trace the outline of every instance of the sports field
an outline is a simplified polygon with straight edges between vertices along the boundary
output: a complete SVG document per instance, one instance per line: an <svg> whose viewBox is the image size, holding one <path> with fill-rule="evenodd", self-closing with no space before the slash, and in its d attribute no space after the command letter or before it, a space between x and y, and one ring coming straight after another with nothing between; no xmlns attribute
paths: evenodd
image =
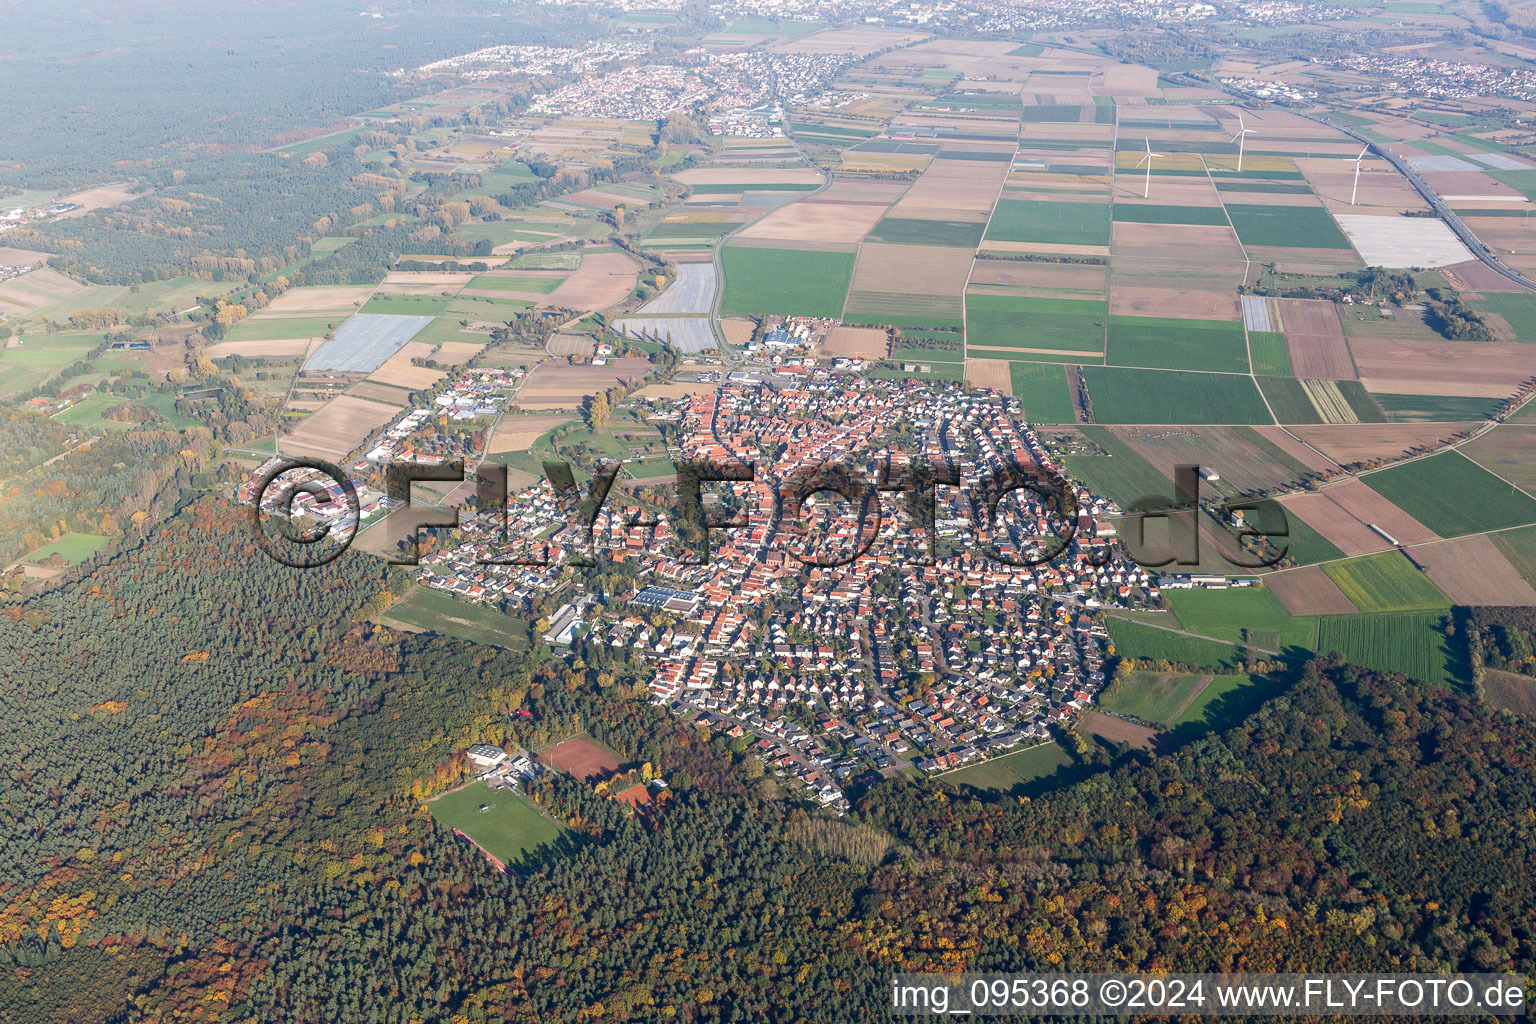
<svg viewBox="0 0 1536 1024"><path fill-rule="evenodd" d="M727 246L721 255L726 280L722 311L726 314L771 314L837 317L841 315L855 260L855 253L825 252L739 246Z"/></svg>
<svg viewBox="0 0 1536 1024"><path fill-rule="evenodd" d="M58 539L31 552L22 559L25 563L36 565L41 564L57 553L66 564L75 565L87 559L110 544L110 538L103 535L84 533L68 533Z"/></svg>
<svg viewBox="0 0 1536 1024"><path fill-rule="evenodd" d="M1115 424L1268 424L1272 422L1253 379L1245 375L1199 373L1174 370L1084 366L1081 371L1087 381L1096 422Z"/></svg>
<svg viewBox="0 0 1536 1024"><path fill-rule="evenodd" d="M505 864L514 865L539 847L558 840L564 829L542 813L522 795L510 790L493 790L480 781L469 785L431 801L427 807L435 821L446 828L460 830Z"/></svg>
<svg viewBox="0 0 1536 1024"><path fill-rule="evenodd" d="M1112 316L1109 325L1108 360L1111 365L1248 373L1248 359L1243 324L1219 321L1159 318L1136 316Z"/></svg>
<svg viewBox="0 0 1536 1024"><path fill-rule="evenodd" d="M995 241L1098 246L1108 246L1110 241L1110 208L1108 204L1055 202L1044 200L1003 199L998 202L985 235L986 239Z"/></svg>
<svg viewBox="0 0 1536 1024"><path fill-rule="evenodd" d="M1456 451L1446 451L1428 458L1420 459L1362 477L1364 482L1442 537L1451 537L1536 523L1536 501Z"/></svg>
<svg viewBox="0 0 1536 1024"><path fill-rule="evenodd" d="M1332 249L1350 250L1350 243L1328 212L1321 207L1279 206L1228 204L1226 208L1240 240L1244 246Z"/></svg>
<svg viewBox="0 0 1536 1024"><path fill-rule="evenodd" d="M509 615L488 607L456 599L432 589L422 587L391 606L379 617L380 624L412 632L430 631L476 643L526 651L529 647L529 624L526 619Z"/></svg>
<svg viewBox="0 0 1536 1024"><path fill-rule="evenodd" d="M1328 563L1323 566L1324 571L1344 595L1363 612L1416 611L1448 608L1451 603L1443 592L1400 551L1391 550L1344 561Z"/></svg>

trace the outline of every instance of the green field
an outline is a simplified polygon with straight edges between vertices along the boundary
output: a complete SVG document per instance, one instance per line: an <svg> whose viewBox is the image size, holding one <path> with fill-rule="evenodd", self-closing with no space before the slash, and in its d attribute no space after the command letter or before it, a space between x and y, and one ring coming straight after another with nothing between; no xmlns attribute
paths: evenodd
<svg viewBox="0 0 1536 1024"><path fill-rule="evenodd" d="M1170 724L1178 726L1200 723L1212 729L1224 729L1237 725L1273 693L1274 685L1267 677L1258 675L1236 674L1216 676Z"/></svg>
<svg viewBox="0 0 1536 1024"><path fill-rule="evenodd" d="M1070 765L1072 758L1057 744L1053 742L1022 750L953 771L943 776L944 780L953 785L966 785L985 790L1006 791L1034 782Z"/></svg>
<svg viewBox="0 0 1536 1024"><path fill-rule="evenodd" d="M579 267L581 256L579 252L531 252L517 256L510 263L510 267L518 269L552 269L575 270Z"/></svg>
<svg viewBox="0 0 1536 1024"><path fill-rule="evenodd" d="M1343 558L1345 554L1296 515L1287 515L1288 536L1274 539L1274 543L1286 548L1288 556L1298 565L1306 565Z"/></svg>
<svg viewBox="0 0 1536 1024"><path fill-rule="evenodd" d="M1167 726L1173 725L1180 712L1214 677L1206 674L1134 671L1121 683L1113 694L1100 700L1101 706L1106 710Z"/></svg>
<svg viewBox="0 0 1536 1024"><path fill-rule="evenodd" d="M1483 293L1483 298L1468 301L1477 311L1494 314L1508 322L1514 332L1514 340L1524 342L1536 342L1536 296L1528 293Z"/></svg>
<svg viewBox="0 0 1536 1024"><path fill-rule="evenodd" d="M1269 589L1263 586L1220 590L1165 590L1162 595L1187 631L1234 643L1242 643L1285 654L1290 647L1309 652L1315 649L1318 625L1315 616L1292 616Z"/></svg>
<svg viewBox="0 0 1536 1024"><path fill-rule="evenodd" d="M388 608L377 620L383 625L413 631L429 631L472 642L516 650L527 650L530 646L530 624L525 618L506 614L488 607L453 598L441 592L421 587Z"/></svg>
<svg viewBox="0 0 1536 1024"><path fill-rule="evenodd" d="M1256 380L1278 423L1286 424L1321 424L1323 417L1311 400L1299 379L1290 377L1260 376ZM1374 400L1379 397L1366 392L1358 381L1339 380L1334 382L1341 396L1361 423L1384 422L1387 418Z"/></svg>
<svg viewBox="0 0 1536 1024"><path fill-rule="evenodd" d="M1248 373L1248 360L1243 323L1117 315L1111 317L1109 323L1108 360L1110 365Z"/></svg>
<svg viewBox="0 0 1536 1024"><path fill-rule="evenodd" d="M437 316L446 312L451 300L446 297L418 295L399 295L395 296L375 296L369 299L358 312L365 314L407 315L418 316Z"/></svg>
<svg viewBox="0 0 1536 1024"><path fill-rule="evenodd" d="M1225 226L1228 222L1222 207L1199 207L1191 206L1127 204L1117 203L1112 210L1114 222L1192 225Z"/></svg>
<svg viewBox="0 0 1536 1024"><path fill-rule="evenodd" d="M965 295L967 344L981 347L1050 349L1073 352L1102 353L1107 303L1103 300L1087 300L1031 297L989 292L970 291Z"/></svg>
<svg viewBox="0 0 1536 1024"><path fill-rule="evenodd" d="M1170 370L1087 366L1081 371L1088 382L1095 422L1117 424L1268 424L1272 422L1253 379L1245 375L1200 373Z"/></svg>
<svg viewBox="0 0 1536 1024"><path fill-rule="evenodd" d="M1495 544L1527 582L1536 583L1536 525L1497 533L1491 535Z"/></svg>
<svg viewBox="0 0 1536 1024"><path fill-rule="evenodd" d="M1445 594L1400 551L1392 550L1343 561L1324 564L1324 571L1350 601L1363 612L1420 611L1447 608L1450 603Z"/></svg>
<svg viewBox="0 0 1536 1024"><path fill-rule="evenodd" d="M56 553L69 565L75 565L85 560L109 545L111 541L108 536L86 533L66 533L58 539L27 554L21 561L38 566Z"/></svg>
<svg viewBox="0 0 1536 1024"><path fill-rule="evenodd" d="M478 275L470 280L465 286L466 290L487 291L504 291L547 294L554 291L565 279L557 277L510 276Z"/></svg>
<svg viewBox="0 0 1536 1024"><path fill-rule="evenodd" d="M986 239L1012 242L1107 246L1110 241L1110 208L1108 204L1059 202L1039 200L1002 199L998 202L985 235Z"/></svg>
<svg viewBox="0 0 1536 1024"><path fill-rule="evenodd" d="M1010 371L1013 395L1023 404L1025 419L1033 423L1072 423L1075 419L1071 389L1065 367L1061 365L1020 362L1010 363Z"/></svg>
<svg viewBox="0 0 1536 1024"><path fill-rule="evenodd" d="M739 225L724 221L684 221L658 223L644 234L646 238L700 238L705 239L721 237L736 229Z"/></svg>
<svg viewBox="0 0 1536 1024"><path fill-rule="evenodd" d="M540 847L558 840L565 830L541 812L522 795L511 790L493 790L482 782L474 782L427 803L427 807L435 821L449 829L458 829L473 839L491 854L510 866L516 865Z"/></svg>
<svg viewBox="0 0 1536 1024"><path fill-rule="evenodd" d="M1248 341L1254 373L1286 377L1291 375L1293 371L1284 334L1279 332L1255 332L1248 332Z"/></svg>
<svg viewBox="0 0 1536 1024"><path fill-rule="evenodd" d="M517 160L508 160L498 164L492 170L479 172L480 188L469 189L469 195L484 196L493 196L501 194L516 185L521 185L537 180L532 170L528 165Z"/></svg>
<svg viewBox="0 0 1536 1024"><path fill-rule="evenodd" d="M1122 619L1112 617L1106 622L1117 656L1195 667L1218 667L1235 668L1240 667L1241 659L1236 647L1228 644L1191 637Z"/></svg>
<svg viewBox="0 0 1536 1024"><path fill-rule="evenodd" d="M1469 397L1409 395L1375 393L1372 397L1392 422L1466 422L1486 419L1498 403L1497 399Z"/></svg>
<svg viewBox="0 0 1536 1024"><path fill-rule="evenodd" d="M120 424L102 419L102 414L128 400L122 395L96 393L84 397L53 418L59 422L72 427L128 427L127 423Z"/></svg>
<svg viewBox="0 0 1536 1024"><path fill-rule="evenodd" d="M956 247L974 249L981 240L985 225L978 223L932 220L908 219L887 217L877 223L867 240L895 244L911 244Z"/></svg>
<svg viewBox="0 0 1536 1024"><path fill-rule="evenodd" d="M246 320L234 325L225 336L225 340L234 341L269 340L323 337L345 322L351 314L338 314L330 317L301 317Z"/></svg>
<svg viewBox="0 0 1536 1024"><path fill-rule="evenodd" d="M806 251L728 245L721 253L726 287L721 312L728 314L781 314L826 317L840 317L855 259L854 253Z"/></svg>
<svg viewBox="0 0 1536 1024"><path fill-rule="evenodd" d="M1324 208L1314 207L1228 204L1226 209L1240 240L1245 246L1335 249L1351 250L1348 240Z"/></svg>
<svg viewBox="0 0 1536 1024"><path fill-rule="evenodd" d="M1086 484L1094 493L1105 496L1125 507L1140 498L1156 495L1172 498L1174 492L1171 480L1104 426L1084 425L1078 428L1081 433L1098 445L1107 453L1103 456L1066 456L1063 460L1072 476Z"/></svg>
<svg viewBox="0 0 1536 1024"><path fill-rule="evenodd" d="M1318 651L1323 655L1338 651L1350 662L1377 671L1398 672L1425 681L1447 685L1454 682L1457 674L1454 661L1440 626L1446 613L1439 611L1362 615L1324 616L1320 618Z"/></svg>
<svg viewBox="0 0 1536 1024"><path fill-rule="evenodd" d="M1364 482L1442 537L1451 537L1536 523L1536 501L1455 451L1446 451L1436 455L1406 463L1363 477Z"/></svg>

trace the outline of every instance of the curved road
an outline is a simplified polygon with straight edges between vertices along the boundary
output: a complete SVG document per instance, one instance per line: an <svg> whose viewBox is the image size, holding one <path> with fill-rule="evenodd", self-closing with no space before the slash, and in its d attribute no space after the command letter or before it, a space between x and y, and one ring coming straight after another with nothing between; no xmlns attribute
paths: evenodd
<svg viewBox="0 0 1536 1024"><path fill-rule="evenodd" d="M1480 261L1505 278L1535 292L1536 282L1501 263L1487 247L1445 204L1439 195L1403 160L1354 129L1334 123L1326 118L1291 109L1298 115L1336 130L1360 142L1384 158L1409 180L1432 208Z"/></svg>

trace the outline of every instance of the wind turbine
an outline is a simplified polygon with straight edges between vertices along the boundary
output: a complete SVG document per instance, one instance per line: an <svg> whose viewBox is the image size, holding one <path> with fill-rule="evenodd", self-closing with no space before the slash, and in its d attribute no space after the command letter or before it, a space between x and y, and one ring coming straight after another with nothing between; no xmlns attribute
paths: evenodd
<svg viewBox="0 0 1536 1024"><path fill-rule="evenodd" d="M1158 154L1151 151L1149 137L1146 140L1146 155L1143 160L1138 162L1135 168L1140 168L1144 161L1146 165L1146 176L1144 188L1144 198L1149 198L1150 184L1150 179L1152 167L1152 160L1155 156L1161 158L1164 154Z"/></svg>
<svg viewBox="0 0 1536 1024"><path fill-rule="evenodd" d="M1355 169L1351 197L1351 206L1356 205L1356 198L1358 186L1358 181L1361 169L1361 161L1371 147L1367 146L1362 148L1361 152L1355 159Z"/></svg>
<svg viewBox="0 0 1536 1024"><path fill-rule="evenodd" d="M1247 129L1239 111L1238 116L1240 128L1229 141L1235 141L1239 143L1239 158L1236 169L1240 173L1242 170L1242 165L1245 136L1248 134L1255 134L1256 130Z"/></svg>

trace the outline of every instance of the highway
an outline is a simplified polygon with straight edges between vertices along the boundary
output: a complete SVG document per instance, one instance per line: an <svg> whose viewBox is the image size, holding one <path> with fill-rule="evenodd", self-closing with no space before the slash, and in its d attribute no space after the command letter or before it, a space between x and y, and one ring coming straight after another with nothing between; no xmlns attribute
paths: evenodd
<svg viewBox="0 0 1536 1024"><path fill-rule="evenodd" d="M1328 119L1292 109L1292 112L1338 131L1369 147L1389 162L1409 180L1435 211L1478 259L1503 277L1528 289L1536 292L1536 282L1503 264L1445 204L1441 198L1406 162L1352 128L1336 124Z"/></svg>

